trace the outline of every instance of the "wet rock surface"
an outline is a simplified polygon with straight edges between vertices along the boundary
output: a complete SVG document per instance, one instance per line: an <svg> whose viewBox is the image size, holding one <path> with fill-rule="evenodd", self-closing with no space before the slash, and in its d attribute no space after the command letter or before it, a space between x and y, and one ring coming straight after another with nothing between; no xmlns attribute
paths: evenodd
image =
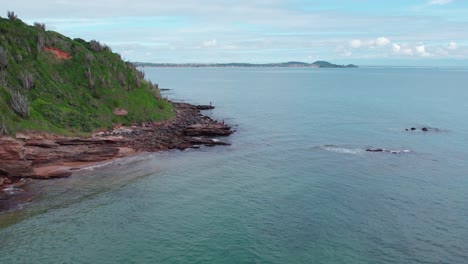
<svg viewBox="0 0 468 264"><path fill-rule="evenodd" d="M198 110L210 110L216 108L210 104L211 105L198 105L196 106Z"/></svg>
<svg viewBox="0 0 468 264"><path fill-rule="evenodd" d="M94 134L89 138L78 138L39 134L17 134L16 138L8 137L0 137L0 211L9 192L15 191L21 185L25 183L24 178L45 179L67 177L71 175L75 167L66 165L68 163L98 162L128 155L140 151L152 152L173 149L183 150L189 148L197 148L201 146L230 145L230 144L214 137L230 135L233 131L230 126L218 122L200 113L202 107L185 103L173 103L175 116L171 120L160 122L135 124L129 127L117 127L110 131L102 131Z"/></svg>

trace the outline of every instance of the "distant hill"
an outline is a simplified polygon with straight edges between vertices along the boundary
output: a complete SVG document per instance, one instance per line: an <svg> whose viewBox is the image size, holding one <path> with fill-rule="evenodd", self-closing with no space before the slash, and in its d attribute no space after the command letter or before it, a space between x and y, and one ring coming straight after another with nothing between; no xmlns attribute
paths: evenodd
<svg viewBox="0 0 468 264"><path fill-rule="evenodd" d="M341 65L333 64L329 62L325 61L317 61L311 64L313 67L322 68L358 68L358 66L354 65L355 64Z"/></svg>
<svg viewBox="0 0 468 264"><path fill-rule="evenodd" d="M134 122L151 121L166 119L173 117L171 105L160 97L158 86L144 80L144 73L131 63L123 61L119 54L113 53L110 48L95 41L88 42L81 39L71 39L56 32L47 30L44 24L37 23L33 26L25 24L12 13L8 13L9 19L0 18L0 134L12 134L17 131L44 131L65 134L87 133L95 129L112 127L115 123L130 124Z"/></svg>
<svg viewBox="0 0 468 264"><path fill-rule="evenodd" d="M139 62L135 62L134 65L141 67L299 67L322 68L357 68L358 66L351 64L345 65L341 65L333 64L329 62L325 61L317 61L313 63L290 61L291 62L273 63L260 64L244 63L183 63L179 64L175 63L153 63Z"/></svg>

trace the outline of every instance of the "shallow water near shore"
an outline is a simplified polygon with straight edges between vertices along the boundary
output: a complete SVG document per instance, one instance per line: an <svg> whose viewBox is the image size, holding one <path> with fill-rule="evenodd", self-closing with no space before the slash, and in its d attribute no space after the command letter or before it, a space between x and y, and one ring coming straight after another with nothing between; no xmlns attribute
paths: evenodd
<svg viewBox="0 0 468 264"><path fill-rule="evenodd" d="M146 154L118 160L79 172L67 179L40 181L27 187L36 197L22 209L0 215L0 263L468 263L468 161L468 102L468 68L368 68L346 69L268 68L145 68L146 75L162 87L172 89L163 93L171 99L216 106L210 113L215 118L237 126L238 132L226 138L233 146ZM412 127L437 128L441 131L404 131ZM379 148L401 152L366 152L366 148Z"/></svg>

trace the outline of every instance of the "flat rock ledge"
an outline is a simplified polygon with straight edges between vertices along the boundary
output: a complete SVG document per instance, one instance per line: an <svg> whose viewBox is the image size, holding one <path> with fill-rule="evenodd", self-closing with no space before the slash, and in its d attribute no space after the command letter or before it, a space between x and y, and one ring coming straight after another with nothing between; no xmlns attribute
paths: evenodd
<svg viewBox="0 0 468 264"><path fill-rule="evenodd" d="M77 164L98 162L125 156L141 151L147 151L152 152L173 149L183 150L189 148L197 148L201 146L230 145L230 144L214 137L227 136L234 132L231 127L201 114L199 110L205 110L205 106L199 106L183 103L173 103L175 116L172 120L160 122L134 124L128 127L116 127L110 131L98 131L89 138L75 138L46 134L17 134L16 138L8 137L0 137L0 191L12 185L17 184L23 178L45 179L67 177L79 167L67 165L73 163Z"/></svg>

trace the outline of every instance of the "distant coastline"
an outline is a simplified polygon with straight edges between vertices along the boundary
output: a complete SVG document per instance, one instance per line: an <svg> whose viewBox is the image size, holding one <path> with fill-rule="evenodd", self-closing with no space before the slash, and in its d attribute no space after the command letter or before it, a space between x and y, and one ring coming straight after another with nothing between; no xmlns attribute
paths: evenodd
<svg viewBox="0 0 468 264"><path fill-rule="evenodd" d="M248 63L159 63L137 62L132 63L138 67L195 67L193 68L202 67L296 67L319 68L357 68L359 67L353 64L343 65L334 64L326 61L317 61L313 63L290 61L291 62L273 63L258 64Z"/></svg>

